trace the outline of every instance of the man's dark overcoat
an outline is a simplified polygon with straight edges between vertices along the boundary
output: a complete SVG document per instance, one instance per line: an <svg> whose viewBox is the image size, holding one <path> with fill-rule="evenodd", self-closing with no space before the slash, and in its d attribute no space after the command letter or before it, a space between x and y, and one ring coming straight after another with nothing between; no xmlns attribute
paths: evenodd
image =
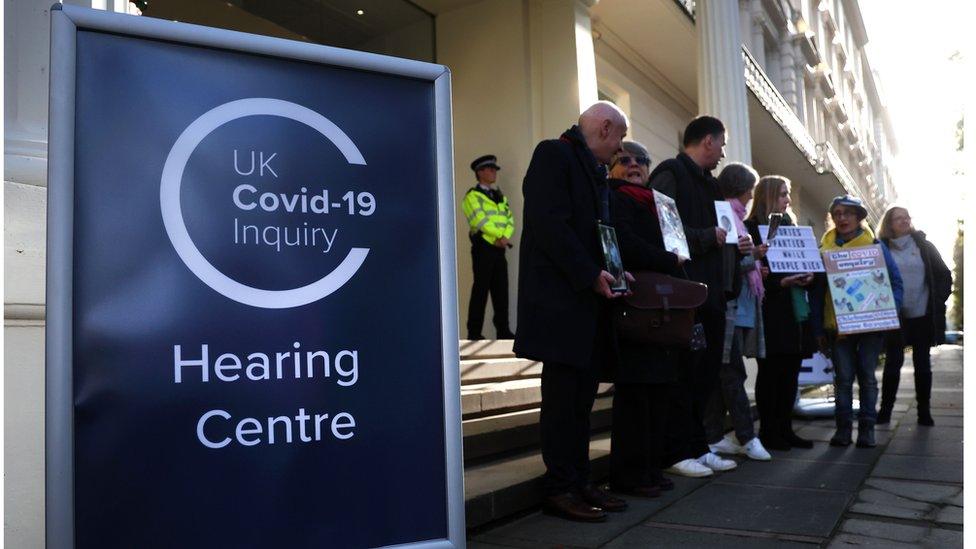
<svg viewBox="0 0 976 549"><path fill-rule="evenodd" d="M600 321L607 318L607 301L591 289L603 267L603 256L597 229L597 218L609 215L609 195L605 171L587 147L578 127L574 126L559 139L542 141L535 149L523 183L524 204L518 282L517 332L514 346L515 356L546 362L564 363L581 369L599 367L603 359L594 355L597 340L610 342L609 323Z"/></svg>

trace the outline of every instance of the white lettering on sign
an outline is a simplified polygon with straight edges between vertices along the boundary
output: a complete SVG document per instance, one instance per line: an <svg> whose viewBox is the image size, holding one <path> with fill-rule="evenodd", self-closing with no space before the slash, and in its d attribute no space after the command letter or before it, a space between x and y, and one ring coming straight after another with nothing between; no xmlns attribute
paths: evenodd
<svg viewBox="0 0 976 549"><path fill-rule="evenodd" d="M246 305L270 309L282 309L302 306L326 297L340 288L356 274L370 252L369 248L351 247L346 256L332 271L304 286L279 290L257 288L241 283L218 270L201 252L190 236L183 215L181 194L184 172L191 156L201 142L217 129L232 121L253 116L272 116L294 121L314 129L338 149L348 164L365 166L366 161L352 140L334 123L320 114L296 103L270 98L245 98L222 104L201 115L182 132L170 151L164 164L160 181L160 209L166 232L175 250L188 269L209 287L228 298ZM232 203L243 212L283 210L294 212L303 204L303 194L272 192L249 183L237 186L231 194ZM248 245L273 246L276 252L282 251L289 243L326 242L324 252L331 250L338 237L338 230L320 227L324 232L312 232L311 236L331 234L331 238L318 241L298 237L301 226L293 225L291 234L286 236L278 225L271 229L254 224L261 238L247 240ZM278 154L273 151L249 151L249 155L242 155L235 148L232 167L236 175L244 177L282 176ZM346 191L337 202L328 202L324 193L318 206L323 209L341 209L349 215L369 216L376 210L376 200L371 193ZM235 217L235 242L241 246L245 243L236 230L242 223ZM305 205L308 209L315 200L314 195Z"/></svg>
<svg viewBox="0 0 976 549"><path fill-rule="evenodd" d="M290 444L297 442L305 443L322 441L323 437L323 422L330 419L328 413L309 415L303 406L295 416L270 416L261 421L255 418L245 417L238 420L234 425L233 417L229 412L219 409L211 410L201 415L197 423L196 432L199 442L207 448L218 449L226 447L233 442L249 447L261 444L273 445L277 443ZM347 440L355 436L356 420L351 413L343 411L333 415L328 423L328 431L324 435L340 440ZM296 440L295 433L296 429L298 435Z"/></svg>
<svg viewBox="0 0 976 549"><path fill-rule="evenodd" d="M234 382L245 378L250 381L265 381L273 379L307 379L320 378L331 379L335 373L337 386L348 387L355 385L359 378L359 350L340 350L331 357L327 351L321 350L300 352L300 344L294 341L293 350L268 353L253 352L241 358L233 353L222 353L211 365L210 360L209 344L201 344L199 359L184 359L182 345L173 345L173 358L174 384L184 383L184 369L199 369L199 379L201 383L209 383L211 379L210 372L214 372L216 379L226 382ZM244 367L243 378L239 372Z"/></svg>

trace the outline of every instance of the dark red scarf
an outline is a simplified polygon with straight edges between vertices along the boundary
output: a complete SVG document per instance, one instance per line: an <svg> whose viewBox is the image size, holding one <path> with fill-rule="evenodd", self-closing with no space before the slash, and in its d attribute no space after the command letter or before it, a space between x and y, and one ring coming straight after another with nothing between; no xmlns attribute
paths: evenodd
<svg viewBox="0 0 976 549"><path fill-rule="evenodd" d="M626 194L645 207L656 217L657 213L656 207L654 199L653 190L645 187L628 183L619 186L618 190Z"/></svg>

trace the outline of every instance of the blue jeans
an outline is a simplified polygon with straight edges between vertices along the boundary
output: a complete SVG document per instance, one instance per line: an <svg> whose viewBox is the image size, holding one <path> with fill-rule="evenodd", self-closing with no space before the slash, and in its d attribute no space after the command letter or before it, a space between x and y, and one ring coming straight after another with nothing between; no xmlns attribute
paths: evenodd
<svg viewBox="0 0 976 549"><path fill-rule="evenodd" d="M856 374L859 387L859 395L860 405L859 422L873 425L877 418L876 406L878 394L878 385L875 371L877 367L880 353L884 344L884 335L880 333L868 333L844 336L833 343L832 358L835 371L835 417L838 427L852 425L852 415L853 382Z"/></svg>

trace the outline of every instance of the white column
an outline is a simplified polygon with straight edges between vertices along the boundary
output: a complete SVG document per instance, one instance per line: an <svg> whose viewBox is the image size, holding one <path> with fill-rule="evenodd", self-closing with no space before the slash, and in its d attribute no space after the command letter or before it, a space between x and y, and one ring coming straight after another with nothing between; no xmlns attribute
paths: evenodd
<svg viewBox="0 0 976 549"><path fill-rule="evenodd" d="M596 72L591 20L589 9L596 4L596 0L543 0L531 4L530 20L533 74L533 108L538 115L535 120L536 137L540 139L557 137L567 128L575 123L580 113L598 99Z"/></svg>
<svg viewBox="0 0 976 549"><path fill-rule="evenodd" d="M727 161L737 161L751 164L751 150L746 86L744 78L744 65L742 57L738 7L736 3L723 0L701 0L697 5L696 25L698 40L698 100L700 113L714 116L722 120L728 130Z"/></svg>
<svg viewBox="0 0 976 549"><path fill-rule="evenodd" d="M749 11L752 37L750 51L759 64L767 74L770 72L767 64L765 42L765 36L763 30L763 9L761 4L761 0L750 0ZM740 18L743 13L740 10Z"/></svg>
<svg viewBox="0 0 976 549"><path fill-rule="evenodd" d="M4 64L4 105L5 115L4 140L4 250L5 272L4 319L5 449L5 478L4 541L11 547L45 547L44 410L44 330L46 201L50 20L50 10L54 0L18 0L5 3ZM128 3L117 0L70 0L65 3L119 11L128 10Z"/></svg>
<svg viewBox="0 0 976 549"><path fill-rule="evenodd" d="M779 43L780 59L780 70L781 92L789 105L799 116L799 91L798 86L803 84L797 82L796 63L795 51L793 41L787 30L787 36Z"/></svg>

